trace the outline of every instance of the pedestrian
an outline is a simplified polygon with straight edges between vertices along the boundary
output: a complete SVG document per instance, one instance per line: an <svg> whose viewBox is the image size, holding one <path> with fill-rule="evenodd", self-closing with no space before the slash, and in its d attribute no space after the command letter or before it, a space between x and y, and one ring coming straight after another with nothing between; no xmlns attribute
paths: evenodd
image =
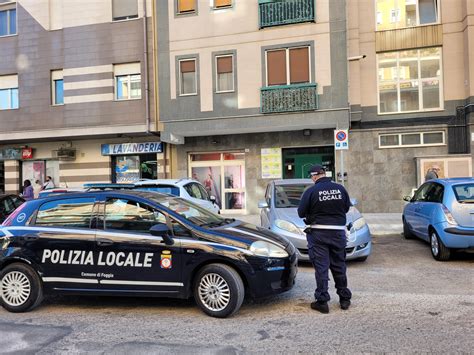
<svg viewBox="0 0 474 355"><path fill-rule="evenodd" d="M31 185L31 184L30 180L26 179L28 180L24 180L22 197L27 201L30 200L34 199L34 193L33 188Z"/></svg>
<svg viewBox="0 0 474 355"><path fill-rule="evenodd" d="M43 190L51 189L55 188L55 186L54 182L51 177L52 176L47 176L43 185Z"/></svg>
<svg viewBox="0 0 474 355"><path fill-rule="evenodd" d="M311 303L311 308L325 314L329 312L328 302L330 298L328 291L328 268L332 274L339 299L341 309L347 310L351 303L352 294L347 285L346 266L345 260L346 256L346 214L351 206L349 195L343 186L332 181L326 175L324 167L320 165L313 165L309 171L314 185L305 191L302 196L298 209L299 218L305 218L305 224L308 226L305 231L307 240L309 257L315 269L316 282L317 286L314 295L315 301Z"/></svg>
<svg viewBox="0 0 474 355"><path fill-rule="evenodd" d="M39 193L42 189L42 185L40 181L41 180L35 180L35 183L33 187L34 193L34 197L35 199L39 197Z"/></svg>
<svg viewBox="0 0 474 355"><path fill-rule="evenodd" d="M439 175L438 175L441 169L440 168L438 165L432 165L428 170L425 177L425 181L427 181L439 178Z"/></svg>

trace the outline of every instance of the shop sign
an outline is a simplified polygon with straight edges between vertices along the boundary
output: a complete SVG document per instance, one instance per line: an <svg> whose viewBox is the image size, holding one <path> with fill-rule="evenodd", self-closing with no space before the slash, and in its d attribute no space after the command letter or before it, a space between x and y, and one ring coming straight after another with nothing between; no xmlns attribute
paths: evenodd
<svg viewBox="0 0 474 355"><path fill-rule="evenodd" d="M157 153L163 153L163 147L162 142L148 142L144 143L134 143L112 144L101 144L101 155L119 155L134 154Z"/></svg>
<svg viewBox="0 0 474 355"><path fill-rule="evenodd" d="M261 155L262 177L264 179L282 179L282 152L281 148L261 148Z"/></svg>
<svg viewBox="0 0 474 355"><path fill-rule="evenodd" d="M335 130L334 132L335 150L347 150L349 147L348 142L349 144L348 131L349 130Z"/></svg>
<svg viewBox="0 0 474 355"><path fill-rule="evenodd" d="M19 148L3 148L5 149L0 149L0 161L5 160L21 160L22 158L22 150Z"/></svg>
<svg viewBox="0 0 474 355"><path fill-rule="evenodd" d="M33 149L30 147L26 148L23 148L22 151L22 158L23 160L32 159L33 157Z"/></svg>

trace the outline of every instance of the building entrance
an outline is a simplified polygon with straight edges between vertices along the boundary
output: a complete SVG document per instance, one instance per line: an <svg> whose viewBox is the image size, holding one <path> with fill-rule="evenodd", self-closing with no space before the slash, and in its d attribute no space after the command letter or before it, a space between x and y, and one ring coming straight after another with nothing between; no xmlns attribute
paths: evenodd
<svg viewBox="0 0 474 355"><path fill-rule="evenodd" d="M323 147L315 147L293 148L282 148L283 170L283 179L309 178L309 171L312 165L319 164L325 167L327 176L334 179L335 169L335 165L334 146L327 146Z"/></svg>

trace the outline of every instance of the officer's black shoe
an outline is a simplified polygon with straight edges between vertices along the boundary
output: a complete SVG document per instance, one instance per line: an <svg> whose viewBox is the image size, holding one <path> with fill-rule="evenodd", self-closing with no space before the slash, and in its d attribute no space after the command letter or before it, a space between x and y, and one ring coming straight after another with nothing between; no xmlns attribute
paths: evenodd
<svg viewBox="0 0 474 355"><path fill-rule="evenodd" d="M316 310L324 314L330 313L329 312L329 308L327 302L320 301L316 301L311 303L311 308L314 310Z"/></svg>
<svg viewBox="0 0 474 355"><path fill-rule="evenodd" d="M341 299L340 302L340 308L343 310L348 310L351 304L350 300L346 299Z"/></svg>

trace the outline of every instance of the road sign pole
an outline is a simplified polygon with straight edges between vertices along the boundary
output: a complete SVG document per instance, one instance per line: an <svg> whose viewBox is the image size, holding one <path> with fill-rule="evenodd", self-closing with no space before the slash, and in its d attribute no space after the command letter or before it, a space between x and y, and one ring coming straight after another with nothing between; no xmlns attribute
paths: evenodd
<svg viewBox="0 0 474 355"><path fill-rule="evenodd" d="M345 186L344 177L344 153L343 155L344 150L340 150L341 154L340 158L341 160L341 172L340 170L341 178L341 183L344 187Z"/></svg>

